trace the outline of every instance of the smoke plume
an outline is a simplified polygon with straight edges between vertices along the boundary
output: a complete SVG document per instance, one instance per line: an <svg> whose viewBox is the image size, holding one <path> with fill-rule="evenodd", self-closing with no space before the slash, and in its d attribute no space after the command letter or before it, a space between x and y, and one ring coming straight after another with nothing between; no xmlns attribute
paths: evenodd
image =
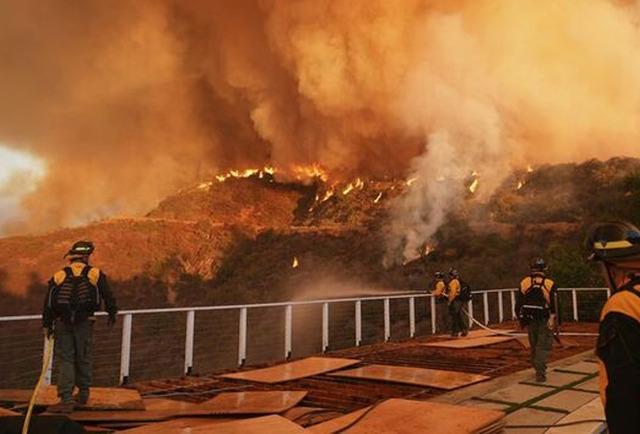
<svg viewBox="0 0 640 434"><path fill-rule="evenodd" d="M512 166L638 153L640 85L639 9L633 3L610 0L573 1L505 0L406 0L398 3L385 0L237 0L231 1L121 0L116 7L104 1L27 0L0 4L0 144L29 152L46 162L47 174L22 202L27 218L13 226L14 231L39 231L112 215L142 213L178 187L229 168L268 164L284 168L293 165L319 163L334 177L361 176L419 176L419 180L396 207L395 243L410 249L428 239L442 219L447 206L461 193L451 180L477 170L481 181L479 193L488 194Z"/></svg>

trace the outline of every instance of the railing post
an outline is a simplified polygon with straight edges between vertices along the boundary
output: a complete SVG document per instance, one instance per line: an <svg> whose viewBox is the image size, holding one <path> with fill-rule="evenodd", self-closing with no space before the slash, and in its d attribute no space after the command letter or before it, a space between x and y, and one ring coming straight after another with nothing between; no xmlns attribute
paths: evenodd
<svg viewBox="0 0 640 434"><path fill-rule="evenodd" d="M574 289L572 289L572 298L573 314L573 318L576 322L579 320L578 315L577 294L577 291Z"/></svg>
<svg viewBox="0 0 640 434"><path fill-rule="evenodd" d="M357 300L355 304L355 346L360 346L362 339L362 332L361 325L362 320L361 315L361 300Z"/></svg>
<svg viewBox="0 0 640 434"><path fill-rule="evenodd" d="M484 321L485 325L489 325L489 307L488 298L488 294L486 291L483 293L483 297Z"/></svg>
<svg viewBox="0 0 640 434"><path fill-rule="evenodd" d="M386 297L384 300L384 341L386 342L390 340L390 300Z"/></svg>
<svg viewBox="0 0 640 434"><path fill-rule="evenodd" d="M186 376L192 373L193 363L194 338L195 322L195 310L191 310L187 312L186 328L185 347L185 359L184 372Z"/></svg>
<svg viewBox="0 0 640 434"><path fill-rule="evenodd" d="M436 304L435 297L431 295L430 300L431 320L431 328L432 334L436 334L437 322L436 313L437 315L436 308Z"/></svg>
<svg viewBox="0 0 640 434"><path fill-rule="evenodd" d="M409 312L410 334L410 338L414 338L416 333L415 314L415 298L410 296L409 301Z"/></svg>
<svg viewBox="0 0 640 434"><path fill-rule="evenodd" d="M515 303L515 291L511 290L510 292L511 306L511 310L512 320L514 320L518 317L516 316Z"/></svg>
<svg viewBox="0 0 640 434"><path fill-rule="evenodd" d="M287 305L285 311L285 359L288 360L291 358L292 352L292 305Z"/></svg>
<svg viewBox="0 0 640 434"><path fill-rule="evenodd" d="M329 347L329 304L325 301L322 308L322 352L324 353L328 351Z"/></svg>
<svg viewBox="0 0 640 434"><path fill-rule="evenodd" d="M45 369L45 375L43 381L44 385L50 385L52 378L53 362L54 358L52 353L52 356L47 365L44 369ZM46 361L47 354L49 349L49 345L54 345L53 340L49 340L45 335L44 339L43 354L43 366Z"/></svg>
<svg viewBox="0 0 640 434"><path fill-rule="evenodd" d="M498 305L499 323L502 323L504 320L504 316L503 297L503 291L499 291L497 292L498 296Z"/></svg>
<svg viewBox="0 0 640 434"><path fill-rule="evenodd" d="M607 295L607 299L611 297L611 289L609 288L606 289Z"/></svg>
<svg viewBox="0 0 640 434"><path fill-rule="evenodd" d="M132 324L132 314L124 314L123 323L121 350L120 377L120 384L127 384L130 372L130 356L131 346Z"/></svg>
<svg viewBox="0 0 640 434"><path fill-rule="evenodd" d="M239 332L238 355L238 364L241 368L245 364L246 360L247 342L247 307L240 308L239 325Z"/></svg>
<svg viewBox="0 0 640 434"><path fill-rule="evenodd" d="M467 307L469 315L469 328L472 328L473 326L473 320L474 316L473 311L473 298L470 298L472 299L468 301L468 305Z"/></svg>

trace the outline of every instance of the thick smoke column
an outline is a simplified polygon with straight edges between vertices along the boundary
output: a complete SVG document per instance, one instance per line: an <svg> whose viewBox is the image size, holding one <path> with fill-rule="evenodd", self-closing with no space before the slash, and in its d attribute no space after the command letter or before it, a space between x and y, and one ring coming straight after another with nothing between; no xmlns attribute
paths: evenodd
<svg viewBox="0 0 640 434"><path fill-rule="evenodd" d="M232 1L122 0L117 7L102 1L25 0L0 4L0 51L4 60L0 75L0 142L44 158L49 173L23 204L30 219L13 230L41 230L121 213L142 213L176 188L230 167L321 163L335 177L419 174L421 181L403 203L397 204L396 237L428 238L443 216L439 205L458 195L452 188L442 192L433 175L434 166L452 172L479 171L485 193L514 165L638 153L640 85L640 37L637 7L610 0L544 2L537 0L408 0L396 3L385 0L236 0Z"/></svg>

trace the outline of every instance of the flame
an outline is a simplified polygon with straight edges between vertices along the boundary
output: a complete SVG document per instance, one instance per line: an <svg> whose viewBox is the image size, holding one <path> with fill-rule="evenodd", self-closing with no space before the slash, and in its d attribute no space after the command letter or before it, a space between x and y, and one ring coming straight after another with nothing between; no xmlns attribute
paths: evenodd
<svg viewBox="0 0 640 434"><path fill-rule="evenodd" d="M262 168L251 168L242 170L234 169L230 170L226 173L217 175L215 177L218 182L224 182L231 178L241 179L242 178L248 178L257 175L260 179L264 178L265 174L273 175L276 171L272 166L266 166Z"/></svg>
<svg viewBox="0 0 640 434"><path fill-rule="evenodd" d="M425 243L424 251L423 252L423 256L429 256L435 249L427 243Z"/></svg>
<svg viewBox="0 0 640 434"><path fill-rule="evenodd" d="M533 165L528 164L530 165L527 165L527 171L528 173L532 173L534 170L532 166Z"/></svg>
<svg viewBox="0 0 640 434"><path fill-rule="evenodd" d="M298 258L294 256L293 258L292 267L293 269L298 268L299 264Z"/></svg>
<svg viewBox="0 0 640 434"><path fill-rule="evenodd" d="M418 180L418 177L411 177L413 178L409 178L406 182L406 185L409 186L410 186Z"/></svg>
<svg viewBox="0 0 640 434"><path fill-rule="evenodd" d="M525 184L526 183L522 181L518 181L518 183L516 189L516 190L520 190Z"/></svg>
<svg viewBox="0 0 640 434"><path fill-rule="evenodd" d="M213 184L213 182L203 182L197 186L197 189L204 190L209 190L210 188Z"/></svg>
<svg viewBox="0 0 640 434"><path fill-rule="evenodd" d="M378 204L381 198L382 198L383 194L381 191L374 200L373 203L377 204L377 202Z"/></svg>
<svg viewBox="0 0 640 434"><path fill-rule="evenodd" d="M353 184L354 183L350 183L342 190L342 194L345 195L347 195L355 188Z"/></svg>
<svg viewBox="0 0 640 434"><path fill-rule="evenodd" d="M293 174L300 180L305 179L309 179L318 178L326 182L328 178L326 171L318 164L315 163L311 165L297 165L293 167Z"/></svg>
<svg viewBox="0 0 640 434"><path fill-rule="evenodd" d="M364 188L364 182L359 178L357 178L355 182L355 187L361 190Z"/></svg>
<svg viewBox="0 0 640 434"><path fill-rule="evenodd" d="M477 178L473 180L473 182L469 185L468 189L472 194L475 193L478 187L479 183L479 179Z"/></svg>
<svg viewBox="0 0 640 434"><path fill-rule="evenodd" d="M332 189L326 191L324 196L321 201L321 203L326 201L331 198L334 194L334 190Z"/></svg>

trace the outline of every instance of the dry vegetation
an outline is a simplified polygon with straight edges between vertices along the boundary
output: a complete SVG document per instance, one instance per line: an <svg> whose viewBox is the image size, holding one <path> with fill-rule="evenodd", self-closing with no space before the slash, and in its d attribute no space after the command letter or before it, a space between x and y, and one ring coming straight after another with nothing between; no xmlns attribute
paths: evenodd
<svg viewBox="0 0 640 434"><path fill-rule="evenodd" d="M393 289L423 289L433 271L455 265L475 288L514 286L525 271L530 258L544 254L551 263L552 272L561 285L599 285L599 276L586 261L582 245L585 228L594 220L621 218L640 223L640 160L618 158L606 162L592 161L581 164L543 166L530 173L515 173L484 205L468 199L462 208L452 211L446 224L435 234L439 246L429 257L387 270L381 266L389 207L406 186L402 181L368 181L344 195L347 184L333 185L322 183L308 185L276 183L271 177L227 180L194 186L162 201L147 217L136 219L115 219L35 237L13 237L0 240L0 290L5 293L0 314L38 312L47 277L63 264L62 254L75 239L90 238L98 244L94 262L108 272L123 307L159 306L271 301L318 294L337 295L346 288ZM525 184L516 190L517 181ZM292 266L295 257L299 266Z"/></svg>

